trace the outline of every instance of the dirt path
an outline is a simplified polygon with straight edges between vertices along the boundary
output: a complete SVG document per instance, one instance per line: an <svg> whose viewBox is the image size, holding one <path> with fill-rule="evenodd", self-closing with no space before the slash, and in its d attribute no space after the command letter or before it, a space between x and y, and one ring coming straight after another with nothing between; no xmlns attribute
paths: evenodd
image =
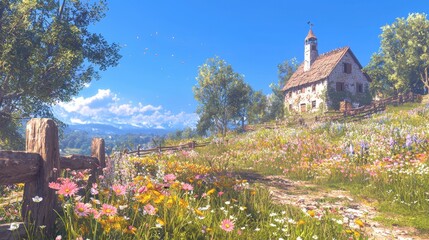
<svg viewBox="0 0 429 240"><path fill-rule="evenodd" d="M368 202L359 201L353 198L349 192L341 190L331 190L323 189L311 183L303 181L293 181L281 176L271 176L265 177L251 173L240 174L240 176L250 181L265 185L271 193L274 201L278 203L292 205L304 209L322 210L325 209L336 209L338 214L344 217L344 221L348 220L352 222L356 218L363 220L365 224L364 230L371 239L379 240L402 239L400 240L411 239L416 240L429 239L429 236L419 236L416 229L408 227L391 227L385 226L374 220L378 213L376 209Z"/></svg>

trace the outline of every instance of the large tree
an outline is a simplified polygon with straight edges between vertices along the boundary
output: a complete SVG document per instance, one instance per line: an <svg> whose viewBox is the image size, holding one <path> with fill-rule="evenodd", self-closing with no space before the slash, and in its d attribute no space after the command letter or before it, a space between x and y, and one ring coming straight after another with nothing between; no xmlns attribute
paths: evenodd
<svg viewBox="0 0 429 240"><path fill-rule="evenodd" d="M228 129L229 125L234 123L234 120L242 121L245 117L246 111L245 109L248 105L248 99L250 88L243 80L243 76L233 71L233 67L218 57L207 59L206 63L199 67L199 72L197 78L197 84L193 90L195 99L199 102L197 113L201 116L197 125L197 129L200 134L204 134L208 131L220 133L224 137Z"/></svg>
<svg viewBox="0 0 429 240"><path fill-rule="evenodd" d="M372 57L368 73L373 80L384 82L381 84L374 83L373 85L391 87L393 92L405 92L409 91L418 92L423 92L424 87L429 88L429 22L426 14L414 13L405 18L397 18L394 23L382 27L381 44L379 53ZM384 84L387 78L389 84Z"/></svg>
<svg viewBox="0 0 429 240"><path fill-rule="evenodd" d="M82 89L85 84L98 77L98 71L117 65L120 58L118 45L108 43L100 34L92 33L88 28L102 18L106 10L106 1L52 0L39 1L35 0L1 0L0 6L0 145L14 147L19 143L19 137L18 128L23 118L34 117L52 117L51 106L60 101L68 101Z"/></svg>
<svg viewBox="0 0 429 240"><path fill-rule="evenodd" d="M269 85L273 93L268 96L269 103L268 120L282 119L284 116L284 93L282 90L285 85L290 78L299 66L296 58L291 58L293 59L283 61L282 63L277 66L278 70L278 84L273 84Z"/></svg>

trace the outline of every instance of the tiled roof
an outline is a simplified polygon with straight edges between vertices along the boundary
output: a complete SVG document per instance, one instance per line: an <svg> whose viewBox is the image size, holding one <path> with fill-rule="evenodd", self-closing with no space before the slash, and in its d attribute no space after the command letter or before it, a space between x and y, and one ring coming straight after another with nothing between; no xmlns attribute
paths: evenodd
<svg viewBox="0 0 429 240"><path fill-rule="evenodd" d="M311 67L309 71L304 72L304 64L302 63L291 77L282 90L285 91L293 87L311 83L327 78L344 55L349 51L359 66L359 67L363 68L362 67L354 55L351 51L349 47L343 47L318 56L315 61L311 65Z"/></svg>

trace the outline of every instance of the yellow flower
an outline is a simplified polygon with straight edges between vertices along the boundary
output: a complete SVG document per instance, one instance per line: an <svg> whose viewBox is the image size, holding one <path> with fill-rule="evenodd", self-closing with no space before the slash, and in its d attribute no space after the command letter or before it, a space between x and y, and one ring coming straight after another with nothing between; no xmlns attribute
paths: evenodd
<svg viewBox="0 0 429 240"><path fill-rule="evenodd" d="M315 211L313 210L309 210L306 212L310 215L308 216L314 217L315 215Z"/></svg>
<svg viewBox="0 0 429 240"><path fill-rule="evenodd" d="M156 221L156 222L162 226L166 225L165 224L165 223L161 218L157 218Z"/></svg>
<svg viewBox="0 0 429 240"><path fill-rule="evenodd" d="M180 199L179 202L180 207L185 208L189 207L188 206L188 202L184 201L186 200Z"/></svg>
<svg viewBox="0 0 429 240"><path fill-rule="evenodd" d="M199 216L203 217L204 215L205 214L201 211L197 209L195 209L195 213Z"/></svg>
<svg viewBox="0 0 429 240"><path fill-rule="evenodd" d="M301 219L301 220L298 221L297 225L304 225L305 223L305 221Z"/></svg>
<svg viewBox="0 0 429 240"><path fill-rule="evenodd" d="M365 226L365 223L361 220L357 218L353 221L358 225L358 226L362 228L363 227Z"/></svg>
<svg viewBox="0 0 429 240"><path fill-rule="evenodd" d="M151 200L151 196L148 194L144 194L142 195L136 196L137 201L143 204L145 204Z"/></svg>
<svg viewBox="0 0 429 240"><path fill-rule="evenodd" d="M207 195L211 195L211 194L215 193L216 189L214 188L212 189L210 189L207 193Z"/></svg>
<svg viewBox="0 0 429 240"><path fill-rule="evenodd" d="M352 231L354 232L354 236L356 237L360 237L360 233L356 231Z"/></svg>

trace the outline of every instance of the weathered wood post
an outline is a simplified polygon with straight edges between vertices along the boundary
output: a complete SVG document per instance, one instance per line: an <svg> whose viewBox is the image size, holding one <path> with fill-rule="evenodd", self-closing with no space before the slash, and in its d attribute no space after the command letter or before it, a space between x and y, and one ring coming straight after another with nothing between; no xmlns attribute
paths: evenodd
<svg viewBox="0 0 429 240"><path fill-rule="evenodd" d="M48 187L49 182L57 180L59 173L60 166L59 157L59 150L58 129L54 121L51 119L42 118L44 119L32 119L27 123L26 130L26 151L40 154L41 158L41 165L39 173L33 181L25 183L23 198L22 212L22 216L27 225L32 224L35 226L34 233L40 234L42 231L47 238L52 237L55 230L55 225L56 214L53 210L55 206L57 197L54 190ZM44 199L40 202L34 202L33 199L36 195Z"/></svg>
<svg viewBox="0 0 429 240"><path fill-rule="evenodd" d="M89 179L88 180L88 189L90 189L93 183L96 183L98 176L103 174L103 170L106 166L105 157L105 144L104 139L100 138L94 138L92 139L91 148L91 156L97 158L99 162L99 166L96 168L91 169L91 175Z"/></svg>

